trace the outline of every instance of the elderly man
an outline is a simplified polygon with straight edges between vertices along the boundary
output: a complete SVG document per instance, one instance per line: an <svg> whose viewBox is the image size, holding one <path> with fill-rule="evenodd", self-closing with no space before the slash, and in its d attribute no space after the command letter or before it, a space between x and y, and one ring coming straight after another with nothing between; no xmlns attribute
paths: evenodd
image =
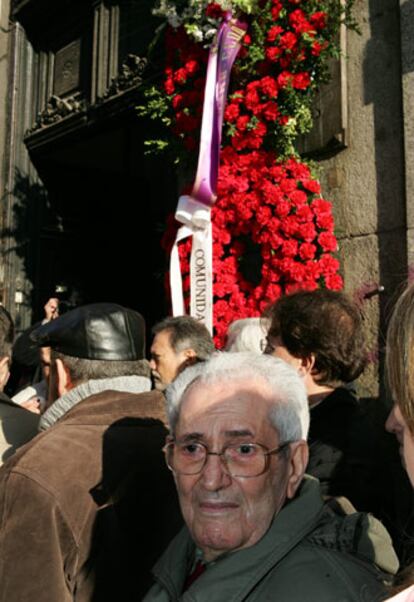
<svg viewBox="0 0 414 602"><path fill-rule="evenodd" d="M38 602L84 602L110 600L139 600L150 585L150 567L171 536L177 531L173 482L163 462L161 447L166 435L163 395L151 390L149 363L144 359L145 325L142 316L135 311L110 303L98 303L77 308L40 327L33 335L38 344L51 348L50 390L52 399L57 399L42 416L42 428L46 430L12 457L0 470L0 602L22 602L29 599Z"/></svg>
<svg viewBox="0 0 414 602"><path fill-rule="evenodd" d="M380 568L393 572L398 565L388 534L374 518L361 514L348 515L336 513L322 501L317 480L304 476L308 455L306 437L309 421L307 398L302 381L291 367L277 359L252 353L219 354L204 363L184 371L167 391L171 433L165 448L167 462L174 475L186 527L178 534L154 568L156 583L145 598L145 602L189 601L200 602L277 600L281 602L318 602L376 600L383 592L383 580L387 577Z"/></svg>
<svg viewBox="0 0 414 602"><path fill-rule="evenodd" d="M154 337L151 348L151 357L150 364L155 388L162 391L169 385L184 368L197 362L206 360L215 350L212 338L206 327L191 316L167 317L153 327L152 333Z"/></svg>

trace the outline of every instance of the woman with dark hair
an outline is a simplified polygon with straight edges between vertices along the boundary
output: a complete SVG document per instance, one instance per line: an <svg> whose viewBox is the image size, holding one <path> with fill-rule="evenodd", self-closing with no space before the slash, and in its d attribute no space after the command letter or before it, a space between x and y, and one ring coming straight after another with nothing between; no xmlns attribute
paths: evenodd
<svg viewBox="0 0 414 602"><path fill-rule="evenodd" d="M362 326L362 316L359 308L346 294L327 290L301 291L281 297L264 313L270 324L267 335L267 347L265 352L288 362L302 375L307 390L311 419L308 442L310 454L307 472L319 479L323 493L328 496L343 496L349 499L358 511L370 511L381 518L385 514L382 510L384 493L380 490L382 485L376 474L377 452L373 443L375 434L371 430L371 424L354 391L352 383L364 371L367 355Z"/></svg>

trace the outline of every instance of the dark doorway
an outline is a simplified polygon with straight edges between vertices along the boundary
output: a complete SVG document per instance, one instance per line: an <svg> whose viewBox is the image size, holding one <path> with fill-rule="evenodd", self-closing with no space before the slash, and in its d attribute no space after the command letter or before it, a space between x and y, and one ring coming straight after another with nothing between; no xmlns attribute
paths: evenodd
<svg viewBox="0 0 414 602"><path fill-rule="evenodd" d="M144 154L142 124L131 114L66 140L47 144L48 148L32 157L48 192L41 206L40 231L34 233L31 247L35 254L31 259L33 267L33 307L37 318L41 314L43 305L54 292L56 285L64 284L70 292L75 290L82 303L105 301L117 302L141 311L149 326L169 312L169 305L165 295L164 282L166 259L161 243L167 217L174 209L176 202L176 185L174 171L165 159L148 158Z"/></svg>

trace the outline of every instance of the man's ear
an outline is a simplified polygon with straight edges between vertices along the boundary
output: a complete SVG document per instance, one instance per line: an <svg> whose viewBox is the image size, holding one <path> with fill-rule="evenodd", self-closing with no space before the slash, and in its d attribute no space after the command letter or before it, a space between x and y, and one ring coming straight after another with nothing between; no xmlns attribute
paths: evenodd
<svg viewBox="0 0 414 602"><path fill-rule="evenodd" d="M5 356L0 359L0 391L4 391L3 390L7 383L10 375L10 358L7 356Z"/></svg>
<svg viewBox="0 0 414 602"><path fill-rule="evenodd" d="M197 355L193 348L189 348L182 351L183 361L181 365L180 366L180 371L181 371L197 362Z"/></svg>
<svg viewBox="0 0 414 602"><path fill-rule="evenodd" d="M61 359L57 358L55 361L57 391L59 396L60 397L67 392L73 388L73 384L70 375L69 371Z"/></svg>
<svg viewBox="0 0 414 602"><path fill-rule="evenodd" d="M286 493L286 497L289 499L293 498L302 480L308 463L309 455L308 443L304 440L296 441L290 444L289 471Z"/></svg>
<svg viewBox="0 0 414 602"><path fill-rule="evenodd" d="M315 356L314 354L310 354L310 355L306 357L300 358L300 366L298 371L301 376L304 377L312 374L315 364Z"/></svg>

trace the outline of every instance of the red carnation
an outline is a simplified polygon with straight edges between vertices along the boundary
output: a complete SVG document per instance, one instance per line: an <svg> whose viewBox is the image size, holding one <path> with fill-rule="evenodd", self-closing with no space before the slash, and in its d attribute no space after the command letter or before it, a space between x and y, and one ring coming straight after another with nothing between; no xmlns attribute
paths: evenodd
<svg viewBox="0 0 414 602"><path fill-rule="evenodd" d="M194 75L199 69L199 65L196 60L188 60L185 64L185 68L186 70L189 75Z"/></svg>
<svg viewBox="0 0 414 602"><path fill-rule="evenodd" d="M316 252L317 248L314 244L305 242L300 245L299 252L299 256L304 260L310 260L314 259Z"/></svg>
<svg viewBox="0 0 414 602"><path fill-rule="evenodd" d="M279 42L279 46L287 50L292 51L295 47L297 44L297 36L293 33L291 32L287 32L281 36Z"/></svg>
<svg viewBox="0 0 414 602"><path fill-rule="evenodd" d="M214 19L221 19L225 14L220 5L220 4L214 2L209 4L206 8L206 16Z"/></svg>
<svg viewBox="0 0 414 602"><path fill-rule="evenodd" d="M173 98L171 102L172 103L172 107L176 110L182 106L183 102L183 96L180 94L176 94Z"/></svg>
<svg viewBox="0 0 414 602"><path fill-rule="evenodd" d="M277 80L278 84L281 88L285 88L292 83L293 74L288 71L282 71L278 76Z"/></svg>
<svg viewBox="0 0 414 602"><path fill-rule="evenodd" d="M273 25L269 30L267 36L267 40L270 42L274 42L279 35L283 32L283 28L278 25Z"/></svg>
<svg viewBox="0 0 414 602"><path fill-rule="evenodd" d="M328 289L337 291L342 290L343 286L343 281L342 277L338 274L328 274L330 275L325 276L325 282L326 286Z"/></svg>
<svg viewBox="0 0 414 602"><path fill-rule="evenodd" d="M293 75L293 83L292 81L293 88L297 89L302 90L306 89L310 84L311 83L310 76L308 72L303 72Z"/></svg>
<svg viewBox="0 0 414 602"><path fill-rule="evenodd" d="M231 104L228 104L225 110L224 117L226 121L232 122L236 120L240 113L240 109L239 105L234 103L229 103Z"/></svg>
<svg viewBox="0 0 414 602"><path fill-rule="evenodd" d="M175 92L175 88L174 83L172 78L168 78L164 83L164 88L165 92L169 95L171 95Z"/></svg>
<svg viewBox="0 0 414 602"><path fill-rule="evenodd" d="M335 236L331 233L327 232L322 232L318 237L318 241L323 250L327 252L331 251L335 251L337 248L337 240Z"/></svg>
<svg viewBox="0 0 414 602"><path fill-rule="evenodd" d="M273 77L269 76L264 76L260 81L260 86L263 93L264 94L271 98L276 98L278 93L278 88L276 80Z"/></svg>
<svg viewBox="0 0 414 602"><path fill-rule="evenodd" d="M331 213L332 205L330 202L324 199L320 198L319 198L312 201L311 206L316 215L320 215L324 213ZM310 190L309 187L308 190Z"/></svg>
<svg viewBox="0 0 414 602"><path fill-rule="evenodd" d="M329 274L333 274L337 272L339 268L339 261L330 255L329 254L325 254L320 257L319 262L319 267L323 273L325 277Z"/></svg>
<svg viewBox="0 0 414 602"><path fill-rule="evenodd" d="M300 224L299 229L298 227L299 234L303 240L307 242L311 242L315 239L316 235L316 230L313 224L308 222L309 223L306 223Z"/></svg>
<svg viewBox="0 0 414 602"><path fill-rule="evenodd" d="M263 107L263 116L269 121L275 121L279 114L279 112L277 104L273 102L269 101L269 102L264 104Z"/></svg>
<svg viewBox="0 0 414 602"><path fill-rule="evenodd" d="M332 215L330 214L322 214L316 217L316 223L319 228L333 232L334 226L334 220Z"/></svg>
<svg viewBox="0 0 414 602"><path fill-rule="evenodd" d="M304 180L302 183L304 187L305 188L311 192L315 193L319 193L320 191L320 184L317 180L307 179L309 180Z"/></svg>
<svg viewBox="0 0 414 602"><path fill-rule="evenodd" d="M319 30L323 29L326 27L327 21L327 13L325 12L319 11L310 16L310 21L315 28Z"/></svg>
<svg viewBox="0 0 414 602"><path fill-rule="evenodd" d="M268 60L272 62L276 62L282 54L282 50L280 48L276 47L270 47L266 48L266 56Z"/></svg>
<svg viewBox="0 0 414 602"><path fill-rule="evenodd" d="M298 245L297 241L293 239L290 239L283 242L282 247L282 253L287 257L293 257L297 255L298 249Z"/></svg>
<svg viewBox="0 0 414 602"><path fill-rule="evenodd" d="M282 9L282 5L281 2L275 1L273 1L273 6L271 10L271 15L274 21L276 21L279 19L280 13Z"/></svg>
<svg viewBox="0 0 414 602"><path fill-rule="evenodd" d="M292 190L294 191L290 192L289 197L294 204L297 205L302 205L307 202L307 197L306 193L300 190Z"/></svg>
<svg viewBox="0 0 414 602"><path fill-rule="evenodd" d="M185 68L180 68L175 72L174 76L174 80L176 83L185 84L187 81L188 74Z"/></svg>
<svg viewBox="0 0 414 602"><path fill-rule="evenodd" d="M244 132L250 122L250 117L246 115L243 115L238 118L236 122L236 126L239 131Z"/></svg>

